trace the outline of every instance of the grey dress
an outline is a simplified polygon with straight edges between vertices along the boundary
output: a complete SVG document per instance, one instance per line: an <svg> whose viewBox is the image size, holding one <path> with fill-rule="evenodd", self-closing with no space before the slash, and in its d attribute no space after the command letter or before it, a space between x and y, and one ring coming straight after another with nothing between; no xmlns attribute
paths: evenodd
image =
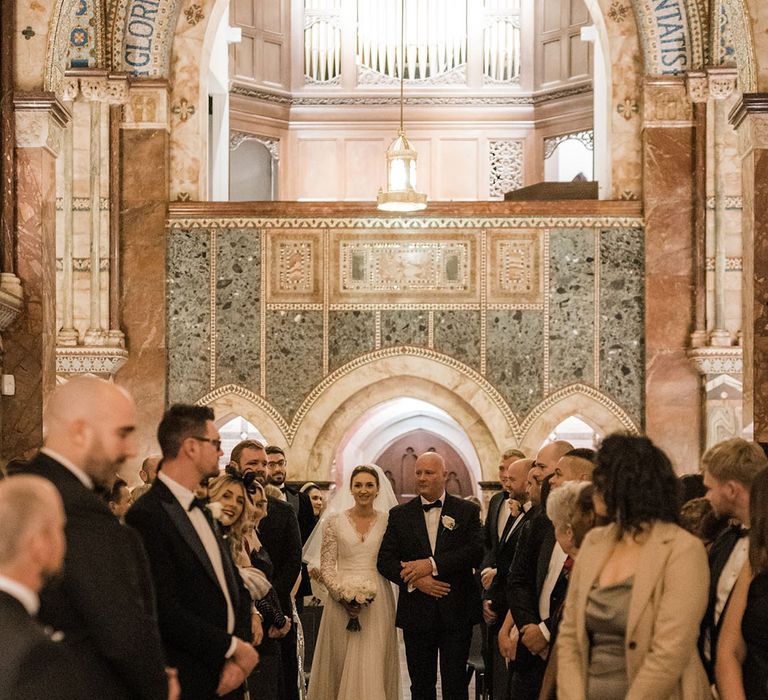
<svg viewBox="0 0 768 700"><path fill-rule="evenodd" d="M602 587L595 585L588 596L586 607L586 627L590 642L590 655L587 682L587 700L623 700L627 693L628 685L625 650L625 639L628 613L633 581L631 577L624 581Z"/></svg>

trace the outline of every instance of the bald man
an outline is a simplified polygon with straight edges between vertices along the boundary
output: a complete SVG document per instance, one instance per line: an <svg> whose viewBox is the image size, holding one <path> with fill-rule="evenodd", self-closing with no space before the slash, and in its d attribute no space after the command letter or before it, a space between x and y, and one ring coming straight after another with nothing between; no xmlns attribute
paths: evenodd
<svg viewBox="0 0 768 700"><path fill-rule="evenodd" d="M386 531L379 550L378 565L379 572L400 588L395 624L403 630L412 699L417 700L434 700L436 696L437 667L439 654L443 699L448 700L466 700L468 696L466 668L473 626L481 620L480 594L472 569L480 564L483 553L482 535L478 507L474 504L446 493L446 473L444 459L436 452L428 452L417 458L414 466L417 497L405 504L394 507L390 512Z"/></svg>
<svg viewBox="0 0 768 700"><path fill-rule="evenodd" d="M135 502L142 496L149 491L157 476L161 460L160 456L155 455L146 457L143 461L139 474L142 481L141 485L137 486L131 491L132 501Z"/></svg>
<svg viewBox="0 0 768 700"><path fill-rule="evenodd" d="M39 593L46 580L61 571L65 548L63 505L57 491L50 482L39 477L22 475L10 477L0 484L0 650L0 697L16 700L80 700L88 693L78 672L78 659L70 654L64 646L53 641L42 626L33 620L39 607Z"/></svg>
<svg viewBox="0 0 768 700"><path fill-rule="evenodd" d="M135 456L135 408L131 397L118 386L93 377L78 377L57 388L44 411L45 445L27 468L29 472L48 479L57 489L63 501L67 521L65 530L67 547L63 576L42 592L39 618L41 622L63 632L65 645L79 660L78 669L91 688L87 696L104 700L165 700L175 681L165 674L161 641L155 614L146 554L135 532L121 525L102 499L94 494L94 488L109 489L117 472L128 458Z"/></svg>

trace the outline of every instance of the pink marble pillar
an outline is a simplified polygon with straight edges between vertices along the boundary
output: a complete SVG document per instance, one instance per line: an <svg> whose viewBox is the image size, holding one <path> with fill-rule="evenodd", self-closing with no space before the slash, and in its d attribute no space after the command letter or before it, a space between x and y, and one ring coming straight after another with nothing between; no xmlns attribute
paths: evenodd
<svg viewBox="0 0 768 700"><path fill-rule="evenodd" d="M730 120L737 130L742 167L743 203L742 222L743 258L743 379L744 395L743 418L745 426L754 423L754 439L762 443L768 443L768 93L753 93L744 95L730 115Z"/></svg>
<svg viewBox="0 0 768 700"><path fill-rule="evenodd" d="M3 373L15 376L15 396L2 396L2 457L6 459L20 456L39 447L42 441L42 410L44 401L55 385L56 364L55 353L56 326L55 305L56 288L55 277L55 164L69 113L52 93L17 93L14 99L15 117L17 194L17 274L22 283L24 311L4 333Z"/></svg>
<svg viewBox="0 0 768 700"><path fill-rule="evenodd" d="M667 453L678 471L691 471L698 466L702 441L700 379L686 354L695 314L695 276L693 265L695 250L695 197L694 152L695 135L692 108L683 78L648 79L645 84L644 107L644 190L646 261L646 298L645 302L646 370L645 431Z"/></svg>
<svg viewBox="0 0 768 700"><path fill-rule="evenodd" d="M116 374L116 381L130 391L137 403L139 456L135 468L143 457L159 451L155 438L157 426L165 408L166 396L166 285L166 221L169 192L169 164L168 87L165 81L137 80L131 84L128 100L124 107L120 135L120 183L121 191L120 228L120 293L121 321L130 357Z"/></svg>

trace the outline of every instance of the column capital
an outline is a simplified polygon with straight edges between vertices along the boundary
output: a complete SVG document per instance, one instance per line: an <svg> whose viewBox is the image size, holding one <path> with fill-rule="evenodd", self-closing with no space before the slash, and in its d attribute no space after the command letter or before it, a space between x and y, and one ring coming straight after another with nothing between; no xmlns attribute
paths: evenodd
<svg viewBox="0 0 768 700"><path fill-rule="evenodd" d="M169 108L170 94L168 81L163 79L131 79L127 99L123 107L123 113L121 128L126 129L161 129L170 130L170 112Z"/></svg>
<svg viewBox="0 0 768 700"><path fill-rule="evenodd" d="M688 95L688 83L685 77L646 77L644 87L644 128L676 128L693 126L693 116L691 102Z"/></svg>
<svg viewBox="0 0 768 700"><path fill-rule="evenodd" d="M755 149L768 149L768 93L748 93L743 95L739 101L730 112L729 117L730 122L738 132L739 146L739 154L743 157Z"/></svg>
<svg viewBox="0 0 768 700"><path fill-rule="evenodd" d="M54 157L58 156L61 145L64 130L71 119L71 114L55 94L50 92L29 92L14 94L15 130L16 146L20 148L32 148L39 147L46 148Z"/></svg>
<svg viewBox="0 0 768 700"><path fill-rule="evenodd" d="M726 100L732 95L736 88L738 77L738 69L729 67L711 67L707 69L708 86L709 96L715 100Z"/></svg>
<svg viewBox="0 0 768 700"><path fill-rule="evenodd" d="M128 95L128 75L124 73L114 73L101 69L74 69L66 72L62 87L63 99L74 100L79 94L87 101L102 102L115 105L125 103Z"/></svg>
<svg viewBox="0 0 768 700"><path fill-rule="evenodd" d="M686 73L686 84L688 95L693 103L706 103L709 96L709 88L707 74L705 71L690 71Z"/></svg>

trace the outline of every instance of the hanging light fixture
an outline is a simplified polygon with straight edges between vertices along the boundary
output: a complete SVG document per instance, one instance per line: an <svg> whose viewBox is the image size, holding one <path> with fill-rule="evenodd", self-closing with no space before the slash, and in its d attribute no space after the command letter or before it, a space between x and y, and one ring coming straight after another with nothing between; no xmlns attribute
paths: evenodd
<svg viewBox="0 0 768 700"><path fill-rule="evenodd" d="M403 118L404 100L405 46L404 42L405 0L401 0L400 85L400 124L397 136L386 151L387 165L387 189L378 192L377 205L378 210L394 212L411 212L425 209L427 205L427 196L416 191L416 167L417 153L411 146L405 134Z"/></svg>

